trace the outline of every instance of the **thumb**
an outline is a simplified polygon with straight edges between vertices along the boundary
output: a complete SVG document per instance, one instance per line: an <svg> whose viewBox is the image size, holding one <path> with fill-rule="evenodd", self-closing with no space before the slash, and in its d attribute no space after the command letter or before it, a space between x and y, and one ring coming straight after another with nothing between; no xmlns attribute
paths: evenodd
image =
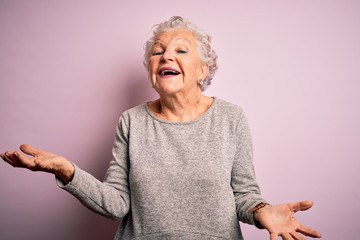
<svg viewBox="0 0 360 240"><path fill-rule="evenodd" d="M304 200L306 201L301 201L296 203L290 204L291 209L295 212L300 211L304 211L312 207L313 206L313 202L309 200Z"/></svg>
<svg viewBox="0 0 360 240"><path fill-rule="evenodd" d="M35 148L27 144L23 144L20 146L20 150L26 154L33 156L33 157L37 155L42 151L40 150Z"/></svg>

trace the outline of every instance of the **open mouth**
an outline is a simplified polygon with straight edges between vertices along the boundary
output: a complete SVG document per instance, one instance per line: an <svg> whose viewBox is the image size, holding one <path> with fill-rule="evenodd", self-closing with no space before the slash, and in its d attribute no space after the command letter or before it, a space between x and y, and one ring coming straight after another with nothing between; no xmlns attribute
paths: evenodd
<svg viewBox="0 0 360 240"><path fill-rule="evenodd" d="M177 71L172 69L162 69L159 71L159 75L162 76L175 76L180 74L181 73Z"/></svg>

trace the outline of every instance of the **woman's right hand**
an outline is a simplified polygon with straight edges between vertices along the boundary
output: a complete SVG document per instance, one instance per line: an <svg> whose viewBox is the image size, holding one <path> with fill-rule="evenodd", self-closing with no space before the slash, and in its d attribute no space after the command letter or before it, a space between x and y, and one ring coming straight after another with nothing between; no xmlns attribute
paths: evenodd
<svg viewBox="0 0 360 240"><path fill-rule="evenodd" d="M71 181L73 177L74 173L74 166L66 159L64 157L58 156L52 153L38 149L26 144L24 144L19 147L22 152L18 151L10 152L12 151L7 151L1 154L0 155L2 159L14 167L26 168L32 171L42 171L54 174L60 178L65 184ZM26 155L32 156L30 157Z"/></svg>

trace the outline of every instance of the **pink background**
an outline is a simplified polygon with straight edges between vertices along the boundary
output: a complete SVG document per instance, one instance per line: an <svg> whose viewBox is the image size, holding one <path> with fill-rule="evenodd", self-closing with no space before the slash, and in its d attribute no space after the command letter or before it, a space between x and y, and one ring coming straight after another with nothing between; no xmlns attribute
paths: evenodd
<svg viewBox="0 0 360 240"><path fill-rule="evenodd" d="M212 85L205 94L219 97L245 108L253 135L255 162L258 179L265 197L273 204L312 198L315 204L312 210L296 215L306 224L321 231L325 239L358 239L360 207L359 173L360 137L360 65L360 2L355 0L255 1L159 1L78 1L0 0L0 152L16 149L21 143L27 143L65 156L100 179L102 179L110 159L115 126L121 112L133 106L156 98L142 64L144 42L148 39L151 26L174 15L181 15L191 20L213 36L213 46L219 56L219 68ZM69 194L56 187L54 177L45 173L35 173L21 169L15 169L0 161L0 239L112 239L118 223L92 213ZM268 239L267 232L242 224L245 239Z"/></svg>

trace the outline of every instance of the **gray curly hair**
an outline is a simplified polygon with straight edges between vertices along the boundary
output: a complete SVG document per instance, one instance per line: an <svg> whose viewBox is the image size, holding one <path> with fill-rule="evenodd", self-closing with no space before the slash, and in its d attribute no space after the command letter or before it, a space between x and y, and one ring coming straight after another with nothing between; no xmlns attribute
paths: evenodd
<svg viewBox="0 0 360 240"><path fill-rule="evenodd" d="M192 23L186 19L179 16L172 16L169 20L156 25L153 28L153 35L145 44L144 65L149 72L149 59L151 56L151 50L157 35L163 32L172 30L177 29L184 29L193 32L197 40L197 48L201 62L209 66L209 72L207 76L203 81L203 84L200 85L201 90L203 91L210 85L213 78L218 67L217 62L217 55L211 47L211 37Z"/></svg>

